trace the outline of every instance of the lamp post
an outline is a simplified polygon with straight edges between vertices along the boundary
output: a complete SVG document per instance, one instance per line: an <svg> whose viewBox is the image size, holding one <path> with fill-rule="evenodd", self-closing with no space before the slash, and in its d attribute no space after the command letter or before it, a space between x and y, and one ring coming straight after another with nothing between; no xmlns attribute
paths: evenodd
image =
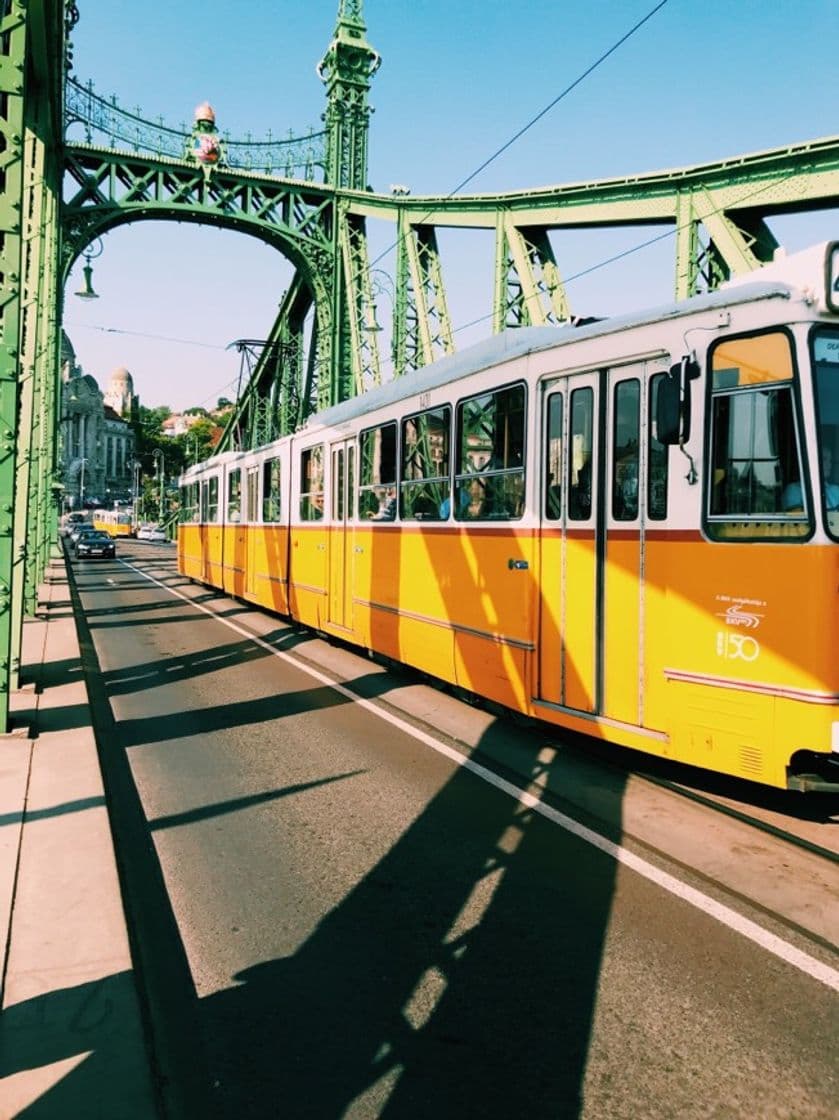
<svg viewBox="0 0 839 1120"><path fill-rule="evenodd" d="M164 518L164 469L165 459L164 452L160 449L153 450L153 458L157 464L158 468L159 500L159 510L158 523L162 525Z"/></svg>
<svg viewBox="0 0 839 1120"><path fill-rule="evenodd" d="M398 324L405 317L400 315L400 303L393 278L384 269L371 269L370 274L370 291L371 301L368 313L368 319L364 329L369 332L377 333L383 330L377 315L377 298L383 295L387 296L391 304L391 311L390 328L388 333L389 339L390 362L395 371L397 364L397 346L396 339L397 333L400 328Z"/></svg>
<svg viewBox="0 0 839 1120"><path fill-rule="evenodd" d="M81 457L80 462L79 491L79 502L82 509L84 508L85 478L85 467L89 460L85 457Z"/></svg>
<svg viewBox="0 0 839 1120"><path fill-rule="evenodd" d="M139 460L133 459L130 463L132 471L132 521L133 527L135 534L139 521L139 487L141 464Z"/></svg>

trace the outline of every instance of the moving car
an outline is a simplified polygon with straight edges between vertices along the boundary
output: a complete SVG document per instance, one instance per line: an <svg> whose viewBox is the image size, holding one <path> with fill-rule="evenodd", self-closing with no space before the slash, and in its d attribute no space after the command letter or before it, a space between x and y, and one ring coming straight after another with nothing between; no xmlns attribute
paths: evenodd
<svg viewBox="0 0 839 1120"><path fill-rule="evenodd" d="M84 514L79 512L71 512L63 516L58 533L63 537L69 536L75 528L86 523Z"/></svg>
<svg viewBox="0 0 839 1120"><path fill-rule="evenodd" d="M86 521L73 525L70 531L69 538L70 546L74 548L78 541L79 537L88 533L96 531L90 522Z"/></svg>
<svg viewBox="0 0 839 1120"><path fill-rule="evenodd" d="M156 524L141 524L137 530L136 537L137 541L164 542L167 540L166 533Z"/></svg>
<svg viewBox="0 0 839 1120"><path fill-rule="evenodd" d="M114 540L106 533L94 530L81 534L76 543L76 555L78 559L87 559L96 557L107 558L114 558L116 552Z"/></svg>

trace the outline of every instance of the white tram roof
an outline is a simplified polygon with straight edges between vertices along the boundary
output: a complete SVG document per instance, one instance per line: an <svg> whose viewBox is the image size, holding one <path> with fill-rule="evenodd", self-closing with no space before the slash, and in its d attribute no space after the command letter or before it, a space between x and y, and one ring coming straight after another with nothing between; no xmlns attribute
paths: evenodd
<svg viewBox="0 0 839 1120"><path fill-rule="evenodd" d="M191 465L185 468L179 479L179 485L185 485L193 479L198 479L210 468L214 469L232 460L241 458L244 452L231 450L220 453L200 463Z"/></svg>
<svg viewBox="0 0 839 1120"><path fill-rule="evenodd" d="M839 312L835 292L839 292L839 241L823 243L789 256L779 253L774 261L758 270L732 279L713 292L658 307L595 321L583 326L553 326L510 328L460 352L449 355L351 399L312 415L302 430L339 426L365 413L448 384L516 358L589 339L605 336L656 323L664 323L688 316L775 298L788 299L800 296L820 310ZM228 451L185 471L181 481L200 476L208 467L216 468L233 459L241 459L243 452Z"/></svg>
<svg viewBox="0 0 839 1120"><path fill-rule="evenodd" d="M459 352L444 357L344 402L313 414L304 427L310 429L322 426L339 426L361 414L396 403L404 398L429 391L519 357L580 341L695 314L773 298L790 298L795 290L788 283L754 281L655 308L599 320L580 326L565 325L509 328Z"/></svg>

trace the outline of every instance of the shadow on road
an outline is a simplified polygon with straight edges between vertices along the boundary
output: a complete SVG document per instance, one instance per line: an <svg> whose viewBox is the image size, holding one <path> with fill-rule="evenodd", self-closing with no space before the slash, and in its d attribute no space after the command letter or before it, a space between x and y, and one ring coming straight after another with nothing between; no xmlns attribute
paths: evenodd
<svg viewBox="0 0 839 1120"><path fill-rule="evenodd" d="M159 1070L172 1117L275 1118L400 1117L571 1118L580 1116L586 1061L615 881L615 865L606 856L547 821L537 810L486 784L459 766L385 853L314 926L303 943L289 956L262 962L232 977L227 989L199 999L151 833L189 821L180 814L148 822L128 762L136 748L178 735L171 718L115 722L108 698L131 686L132 673L149 686L174 666L145 664L102 677L87 621L79 610L79 630L133 938L145 986ZM183 734L226 728L347 703L346 697L317 686L255 703L221 704L185 719ZM517 749L518 782L540 792L551 785L551 767L535 736ZM249 656L243 642L205 651L206 666L233 667ZM509 737L509 727L491 722L474 753L488 760ZM607 799L613 810L607 831L620 835L623 784L612 777ZM254 795L280 811L293 788ZM237 812L242 798L200 810L202 816ZM201 660L187 658L175 673L202 672ZM368 694L377 687L364 676L350 685ZM323 780L332 783L352 775L334 774ZM288 900L276 897L278 916Z"/></svg>

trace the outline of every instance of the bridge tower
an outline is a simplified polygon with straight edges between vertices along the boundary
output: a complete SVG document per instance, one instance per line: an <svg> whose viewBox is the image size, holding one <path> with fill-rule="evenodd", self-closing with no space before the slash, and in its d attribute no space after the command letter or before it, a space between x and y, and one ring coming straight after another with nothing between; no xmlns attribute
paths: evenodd
<svg viewBox="0 0 839 1120"><path fill-rule="evenodd" d="M371 111L368 98L371 79L380 66L381 58L367 41L361 0L340 0L338 20L334 36L316 71L326 87L327 105L324 117L327 133L327 158L326 181L336 187L360 190L367 189L368 134Z"/></svg>

